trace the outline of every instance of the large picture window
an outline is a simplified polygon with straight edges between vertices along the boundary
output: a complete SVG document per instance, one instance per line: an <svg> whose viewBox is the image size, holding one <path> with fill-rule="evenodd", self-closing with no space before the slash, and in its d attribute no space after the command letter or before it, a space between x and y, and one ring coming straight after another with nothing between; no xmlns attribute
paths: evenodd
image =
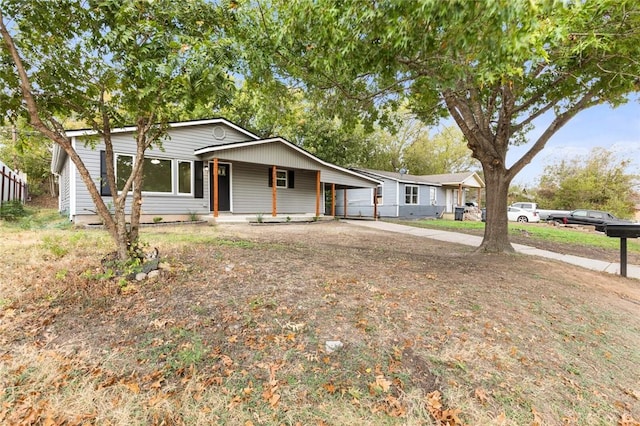
<svg viewBox="0 0 640 426"><path fill-rule="evenodd" d="M411 204L413 205L418 204L418 193L419 187L414 185L406 185L405 188L405 204Z"/></svg>
<svg viewBox="0 0 640 426"><path fill-rule="evenodd" d="M142 190L145 192L166 193L173 193L172 160L153 158L144 158L144 164ZM133 169L134 156L130 155L118 154L116 157L116 179L118 190L122 190ZM191 177L188 178L189 192L190 194ZM189 165L189 175L191 167L190 163L186 163Z"/></svg>
<svg viewBox="0 0 640 426"><path fill-rule="evenodd" d="M192 173L191 171L192 167L192 163L189 161L178 161L178 194L192 194Z"/></svg>
<svg viewBox="0 0 640 426"><path fill-rule="evenodd" d="M144 168L142 189L144 192L171 193L173 192L172 181L172 161L170 160L153 158L144 158Z"/></svg>

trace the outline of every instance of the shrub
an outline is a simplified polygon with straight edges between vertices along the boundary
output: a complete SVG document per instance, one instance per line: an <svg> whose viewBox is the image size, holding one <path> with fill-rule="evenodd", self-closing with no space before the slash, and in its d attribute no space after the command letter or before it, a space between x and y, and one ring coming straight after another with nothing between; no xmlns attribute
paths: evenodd
<svg viewBox="0 0 640 426"><path fill-rule="evenodd" d="M0 219L8 221L16 221L21 218L27 216L28 214L23 205L21 201L17 200L6 202L0 206Z"/></svg>

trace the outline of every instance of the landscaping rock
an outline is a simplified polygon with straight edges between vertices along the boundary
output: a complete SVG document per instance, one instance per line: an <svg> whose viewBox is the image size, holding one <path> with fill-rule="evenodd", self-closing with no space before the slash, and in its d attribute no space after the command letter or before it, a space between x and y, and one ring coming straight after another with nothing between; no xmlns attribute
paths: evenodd
<svg viewBox="0 0 640 426"><path fill-rule="evenodd" d="M326 353L331 353L338 350L343 348L344 344L340 341L326 341L325 345L325 349Z"/></svg>

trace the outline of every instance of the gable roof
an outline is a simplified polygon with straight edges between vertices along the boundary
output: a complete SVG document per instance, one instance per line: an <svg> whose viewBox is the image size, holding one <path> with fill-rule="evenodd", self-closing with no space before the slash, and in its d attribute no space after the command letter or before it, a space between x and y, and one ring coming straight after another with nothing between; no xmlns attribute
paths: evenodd
<svg viewBox="0 0 640 426"><path fill-rule="evenodd" d="M430 176L421 176L406 174L402 174L398 172L383 171L368 169L361 169L353 168L351 169L361 173L369 175L373 177L393 180L399 182L413 184L420 184L434 186L443 186L439 183L434 180L430 179Z"/></svg>
<svg viewBox="0 0 640 426"><path fill-rule="evenodd" d="M194 126L217 124L223 124L245 135L250 139L255 140L260 139L260 137L224 118L212 118L210 119L193 120L189 121L168 123L169 128L178 128ZM58 144L54 144L51 165L51 171L54 173L60 173L67 156L66 152ZM94 129L84 128L86 129L77 129L65 131L65 135L68 137L93 136L99 133ZM111 129L111 134L131 133L136 131L136 126L128 126L120 128Z"/></svg>
<svg viewBox="0 0 640 426"><path fill-rule="evenodd" d="M372 187L381 183L380 179L327 162L281 137L272 138L249 141L233 142L208 146L194 150L194 155L201 156L211 153L227 153L227 156L237 161L246 161L254 163L273 164L283 167L305 168L298 165L288 164L285 158L270 149L272 144L278 144L295 153L309 166L320 167L324 168L323 173L323 180L326 178L325 182L334 182L347 186L351 186L348 182L354 179L360 182L365 182ZM345 176L349 176L351 179L340 179L335 173Z"/></svg>
<svg viewBox="0 0 640 426"><path fill-rule="evenodd" d="M217 124L223 124L228 126L252 139L260 139L260 137L239 126L224 118L214 118L210 119L194 120L188 121L168 123L169 128L176 128L204 125ZM76 130L68 130L65 132L66 136L71 137L81 136L98 135L97 131L93 129L78 129ZM126 127L111 129L112 134L132 132L136 131L136 126L126 126Z"/></svg>

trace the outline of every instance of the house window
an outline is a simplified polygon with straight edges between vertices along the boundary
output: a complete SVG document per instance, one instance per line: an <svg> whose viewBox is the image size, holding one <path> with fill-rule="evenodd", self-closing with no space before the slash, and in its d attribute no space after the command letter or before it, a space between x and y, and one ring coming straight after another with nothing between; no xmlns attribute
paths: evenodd
<svg viewBox="0 0 640 426"><path fill-rule="evenodd" d="M418 193L419 187L414 185L406 185L405 188L405 204L418 204Z"/></svg>
<svg viewBox="0 0 640 426"><path fill-rule="evenodd" d="M178 161L178 193L181 194L190 195L192 192L192 173L191 171L192 167L192 163L189 161Z"/></svg>
<svg viewBox="0 0 640 426"><path fill-rule="evenodd" d="M276 169L276 187L281 188L287 188L288 186L288 173L286 170L282 170L278 169L277 171Z"/></svg>
<svg viewBox="0 0 640 426"><path fill-rule="evenodd" d="M133 156L129 155L125 155L118 154L116 157L116 181L118 190L122 190L127 180L131 174L133 167Z"/></svg>
<svg viewBox="0 0 640 426"><path fill-rule="evenodd" d="M153 158L144 158L144 172L142 190L146 192L167 193L173 193L172 178L172 161L170 160Z"/></svg>
<svg viewBox="0 0 640 426"><path fill-rule="evenodd" d="M436 205L437 203L437 193L436 188L432 187L430 187L430 204L432 205Z"/></svg>
<svg viewBox="0 0 640 426"><path fill-rule="evenodd" d="M276 188L285 188L294 189L294 170L276 169L276 173L275 177L276 181ZM273 186L273 168L269 166L268 171L268 186L271 187Z"/></svg>
<svg viewBox="0 0 640 426"><path fill-rule="evenodd" d="M173 193L172 160L153 158L144 158L144 165L142 190L146 192L167 193ZM134 157L130 155L116 154L116 180L118 189L122 190L133 169Z"/></svg>

